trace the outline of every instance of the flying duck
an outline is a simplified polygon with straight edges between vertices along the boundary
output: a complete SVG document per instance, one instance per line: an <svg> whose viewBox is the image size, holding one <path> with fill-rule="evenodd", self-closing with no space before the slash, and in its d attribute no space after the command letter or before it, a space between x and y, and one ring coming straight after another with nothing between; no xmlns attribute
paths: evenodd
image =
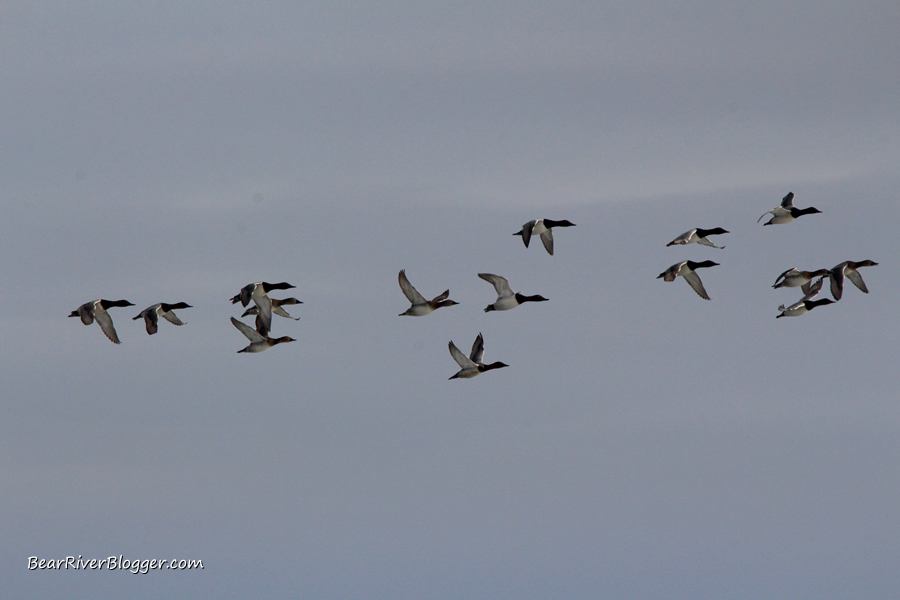
<svg viewBox="0 0 900 600"><path fill-rule="evenodd" d="M532 235L539 235L545 248L550 255L553 255L553 240L552 227L566 227L575 226L575 224L567 220L562 220L558 221L547 219L537 219L525 223L520 231L513 234L521 236L527 249Z"/></svg>
<svg viewBox="0 0 900 600"><path fill-rule="evenodd" d="M510 287L507 279L497 275L485 273L479 273L478 276L484 280L490 282L494 287L498 296L497 300L485 308L484 312L507 310L514 308L525 302L535 302L548 301L548 299L539 295L526 296L520 293L514 293Z"/></svg>
<svg viewBox="0 0 900 600"><path fill-rule="evenodd" d="M879 263L867 259L859 262L849 261L842 262L831 269L828 273L830 280L831 291L835 300L840 300L842 296L844 280L845 275L851 281L864 293L869 293L866 285L857 269L861 267L875 266Z"/></svg>
<svg viewBox="0 0 900 600"><path fill-rule="evenodd" d="M703 299L710 300L710 299L701 281L699 276L695 271L700 268L705 268L719 265L720 264L709 260L698 262L687 260L674 264L656 278L662 278L667 282L673 282L677 276L682 276L696 293Z"/></svg>
<svg viewBox="0 0 900 600"><path fill-rule="evenodd" d="M799 316L805 314L818 306L833 303L832 299L824 298L819 300L802 300L785 308L784 305L779 306L779 310L783 311L775 318Z"/></svg>
<svg viewBox="0 0 900 600"><path fill-rule="evenodd" d="M821 211L813 207L801 209L794 207L792 202L794 197L794 193L790 192L783 198L781 205L763 214L758 220L758 222L768 214L773 214L772 218L763 225L784 224L789 223L802 216L808 214L822 213Z"/></svg>
<svg viewBox="0 0 900 600"><path fill-rule="evenodd" d="M134 306L134 304L126 300L119 300L113 301L102 299L99 299L85 303L70 313L69 317L79 317L84 325L91 325L95 319L106 336L115 344L120 344L118 337L111 318L107 310L111 307L121 307Z"/></svg>
<svg viewBox="0 0 900 600"><path fill-rule="evenodd" d="M724 246L719 247L706 238L707 236L724 234L730 232L720 227L712 229L705 229L695 228L684 233L672 240L667 246L680 245L684 245L692 243L697 243L702 245L720 249L724 249Z"/></svg>
<svg viewBox="0 0 900 600"><path fill-rule="evenodd" d="M256 353L265 351L277 344L295 341L292 337L285 336L275 339L262 335L259 331L236 319L231 317L232 324L248 338L250 344L237 353Z"/></svg>
<svg viewBox="0 0 900 600"><path fill-rule="evenodd" d="M777 309L782 312L775 318L801 316L812 310L818 306L829 304L835 302L830 299L825 298L820 300L813 300L821 289L823 283L824 277L820 277L816 282L809 286L809 292L799 301L787 307L780 305Z"/></svg>
<svg viewBox="0 0 900 600"><path fill-rule="evenodd" d="M814 271L801 271L794 268L790 268L778 276L775 283L772 287L777 289L783 287L801 287L802 291L807 295L810 291L810 284L815 277L822 277L828 275L829 271L826 269L821 269Z"/></svg>
<svg viewBox="0 0 900 600"><path fill-rule="evenodd" d="M296 287L286 282L277 283L257 282L246 285L242 288L238 295L232 297L231 301L233 304L239 302L246 308L251 299L259 309L258 322L258 330L261 336L266 336L271 328L272 303L267 294L273 289L284 290Z"/></svg>
<svg viewBox="0 0 900 600"><path fill-rule="evenodd" d="M399 273L398 278L399 284L403 293L411 303L411 307L397 316L423 316L428 314L439 308L459 304L456 302L448 299L449 294L449 290L447 290L430 301L426 300L410 283L405 273L405 269L401 269Z"/></svg>
<svg viewBox="0 0 900 600"><path fill-rule="evenodd" d="M180 326L184 324L173 311L179 309L191 308L192 306L182 302L174 304L158 303L153 305L145 309L131 320L137 320L143 318L145 322L147 333L151 335L155 334L158 329L158 318L161 316L174 325Z"/></svg>
<svg viewBox="0 0 900 600"><path fill-rule="evenodd" d="M457 378L472 378L483 372L490 370L510 366L506 364L498 361L487 365L483 363L484 346L483 341L483 337L480 332L472 347L471 353L469 357L463 354L455 345L452 340L449 343L449 350L451 355L461 368L459 372L449 378L451 380Z"/></svg>

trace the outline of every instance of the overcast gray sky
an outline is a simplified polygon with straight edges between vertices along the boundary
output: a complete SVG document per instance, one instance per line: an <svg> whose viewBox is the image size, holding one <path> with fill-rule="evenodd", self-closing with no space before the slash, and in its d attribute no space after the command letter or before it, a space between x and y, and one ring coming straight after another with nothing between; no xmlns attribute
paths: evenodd
<svg viewBox="0 0 900 600"><path fill-rule="evenodd" d="M0 9L0 241L3 418L0 422L0 578L9 597L593 598L886 598L900 590L900 414L897 339L900 130L900 4L889 1L825 7L819 2L759 2L739 7L704 0L687 3L492 2L488 3L19 3ZM296 323L275 317L273 332L299 340L259 355L236 354L247 342L228 320L241 312L227 301L245 284L260 280L293 282ZM812 270L866 257L881 263L863 272L870 294L849 288L840 302L795 319L775 319L777 305L798 300L799 291L770 288L789 266ZM79 557L202 559L203 571L108 572L28 570L28 558ZM122 346L65 315L97 297L129 300L137 306L111 310ZM481 331L488 360L511 365L470 380L446 380L459 369L446 350L450 339L466 352ZM396 282L400 268L427 298L448 288L457 305L422 318L399 318L408 305ZM551 301L486 315L495 293L477 272L504 274L517 292L546 295ZM557 232L554 257L510 235L532 218L572 219L578 226ZM700 274L713 301L702 301L686 284L655 279L669 265L688 258L722 263ZM771 228L755 222L789 191L823 213ZM131 318L151 303L182 301L194 305L151 337ZM727 249L664 246L688 228L718 226L732 231L716 240Z"/></svg>

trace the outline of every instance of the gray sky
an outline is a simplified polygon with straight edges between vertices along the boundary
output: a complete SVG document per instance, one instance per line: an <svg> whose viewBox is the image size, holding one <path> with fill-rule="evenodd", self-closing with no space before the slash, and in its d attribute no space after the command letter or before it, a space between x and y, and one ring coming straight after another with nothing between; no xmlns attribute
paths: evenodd
<svg viewBox="0 0 900 600"><path fill-rule="evenodd" d="M57 3L8 5L0 11L0 132L2 367L0 578L11 597L157 598L162 596L352 598L885 598L900 587L900 464L897 339L900 124L900 5L881 1L827 8L816 2L760 2L742 7L702 1L690 3L403 3L244 6L227 3ZM243 285L258 280L293 282L298 322L275 318L273 332L299 340L261 355L236 355L247 342L227 321L239 312L228 301ZM777 305L798 300L798 291L770 288L787 267L814 269L868 257L881 265L862 271L871 294L848 288L842 300L797 319L775 319ZM102 572L28 571L27 558L104 557L203 559L204 571ZM122 346L65 315L96 297L131 300L137 306L111 310ZM397 318L408 306L395 279L401 267L428 298L448 288L458 305L422 318ZM446 342L467 350L481 331L488 359L511 366L460 382ZM535 217L568 218L578 226L557 232L555 257L510 235ZM699 299L685 284L654 279L665 267L688 258L722 263L701 273L712 302ZM503 313L482 312L496 297L481 271L507 276L515 290L551 299ZM789 191L824 213L766 228L755 220ZM150 303L183 301L182 329L163 323L152 338L131 318ZM718 239L727 249L664 246L687 228L718 226L733 232Z"/></svg>

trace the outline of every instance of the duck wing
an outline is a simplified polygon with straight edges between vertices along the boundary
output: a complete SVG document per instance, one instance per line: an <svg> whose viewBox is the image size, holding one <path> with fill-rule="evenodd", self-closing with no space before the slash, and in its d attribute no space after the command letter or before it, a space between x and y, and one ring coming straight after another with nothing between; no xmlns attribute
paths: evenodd
<svg viewBox="0 0 900 600"><path fill-rule="evenodd" d="M147 308L142 314L144 320L146 329L148 334L151 335L155 334L158 330L158 306Z"/></svg>
<svg viewBox="0 0 900 600"><path fill-rule="evenodd" d="M723 249L726 247L722 246L720 247L715 244L705 237L698 237L697 242L698 244L719 249Z"/></svg>
<svg viewBox="0 0 900 600"><path fill-rule="evenodd" d="M477 364L483 363L484 347L483 341L483 337L480 332L473 344L470 356L471 361Z"/></svg>
<svg viewBox="0 0 900 600"><path fill-rule="evenodd" d="M427 301L411 284L406 276L405 269L399 272L398 279L401 289L409 301L413 304L425 304Z"/></svg>
<svg viewBox="0 0 900 600"><path fill-rule="evenodd" d="M178 326L184 325L184 324L173 311L165 311L160 315L171 323Z"/></svg>
<svg viewBox="0 0 900 600"><path fill-rule="evenodd" d="M449 289L435 297L432 301L432 302L436 303L441 302L447 299L449 295Z"/></svg>
<svg viewBox="0 0 900 600"><path fill-rule="evenodd" d="M449 343L449 350L452 357L462 369L472 368L476 366L474 362L468 357L463 354L455 345L451 340Z"/></svg>
<svg viewBox="0 0 900 600"><path fill-rule="evenodd" d="M523 225L521 232L520 231L525 247L528 249L534 226L536 224L536 220L533 220Z"/></svg>
<svg viewBox="0 0 900 600"><path fill-rule="evenodd" d="M810 289L813 284L812 280L810 280L800 286L801 287L801 291L806 295L810 293Z"/></svg>
<svg viewBox="0 0 900 600"><path fill-rule="evenodd" d="M833 268L829 271L830 284L832 295L835 300L840 300L842 296L845 263L841 263Z"/></svg>
<svg viewBox="0 0 900 600"><path fill-rule="evenodd" d="M273 303L273 313L283 317L292 319L293 320L298 320L301 318L295 318L290 315L282 306Z"/></svg>
<svg viewBox="0 0 900 600"><path fill-rule="evenodd" d="M551 255L553 255L553 238L552 229L548 228L540 234L540 238L547 252Z"/></svg>
<svg viewBox="0 0 900 600"><path fill-rule="evenodd" d="M799 302L803 302L807 300L811 300L817 296L821 289L823 285L824 277L820 277L817 281L813 282L811 281L801 287L805 294L803 298Z"/></svg>
<svg viewBox="0 0 900 600"><path fill-rule="evenodd" d="M256 322L256 328L262 336L267 336L271 329L272 311L272 304L271 300L264 291L259 288L260 293L254 293L253 299L259 309L259 313Z"/></svg>
<svg viewBox="0 0 900 600"><path fill-rule="evenodd" d="M684 262L676 263L668 268L662 273L660 275L664 280L666 282L671 282L675 281L675 280L686 261Z"/></svg>
<svg viewBox="0 0 900 600"><path fill-rule="evenodd" d="M240 290L239 294L235 296L231 299L232 303L241 302L242 306L247 307L257 286L260 285L257 283L252 283L245 286Z"/></svg>
<svg viewBox="0 0 900 600"><path fill-rule="evenodd" d="M81 306L76 311L84 325L91 325L94 321L94 317L92 313L92 307L94 304L94 302L90 302Z"/></svg>
<svg viewBox="0 0 900 600"><path fill-rule="evenodd" d="M97 307L94 313L94 317L100 327L104 333L113 343L118 344L122 343L119 340L111 318L108 312L101 307Z"/></svg>
<svg viewBox="0 0 900 600"><path fill-rule="evenodd" d="M499 298L508 297L512 296L513 293L506 278L497 275L485 273L479 273L478 276L484 280L487 281L493 285Z"/></svg>
<svg viewBox="0 0 900 600"><path fill-rule="evenodd" d="M778 283L782 283L786 276L788 274L795 270L793 267L786 270L776 278L775 284L771 287L775 288L780 287Z"/></svg>
<svg viewBox="0 0 900 600"><path fill-rule="evenodd" d="M855 284L858 289L865 293L868 293L868 289L859 272L855 269L846 269L846 275L849 280Z"/></svg>
<svg viewBox="0 0 900 600"><path fill-rule="evenodd" d="M683 277L694 291L702 298L708 300L712 299L708 295L698 274L695 271L691 270L684 274Z"/></svg>
<svg viewBox="0 0 900 600"><path fill-rule="evenodd" d="M231 323L252 343L256 343L264 341L264 337L256 330L231 316Z"/></svg>

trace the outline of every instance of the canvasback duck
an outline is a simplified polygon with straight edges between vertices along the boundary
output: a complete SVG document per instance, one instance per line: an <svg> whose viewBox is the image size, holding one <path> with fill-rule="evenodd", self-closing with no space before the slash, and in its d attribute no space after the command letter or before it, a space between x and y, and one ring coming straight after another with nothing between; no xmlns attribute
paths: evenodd
<svg viewBox="0 0 900 600"><path fill-rule="evenodd" d="M472 378L483 372L504 367L510 366L499 361L489 364L483 364L483 358L484 350L483 337L480 332L472 347L471 353L468 357L459 350L451 340L449 343L449 350L451 355L461 368L459 372L449 378L449 380L457 378Z"/></svg>
<svg viewBox="0 0 900 600"><path fill-rule="evenodd" d="M833 303L832 299L824 298L819 300L802 300L785 308L784 305L779 306L779 310L782 311L776 318L787 317L800 316L814 309L815 307L828 304Z"/></svg>
<svg viewBox="0 0 900 600"><path fill-rule="evenodd" d="M548 299L539 295L526 296L520 293L514 293L510 287L507 279L497 275L485 273L479 273L478 276L493 285L498 296L497 300L485 308L484 312L507 310L514 308L526 302L537 302L548 301Z"/></svg>
<svg viewBox="0 0 900 600"><path fill-rule="evenodd" d="M730 232L720 227L708 229L695 228L684 233L672 240L667 246L682 245L693 243L720 249L724 249L724 246L717 246L707 238L707 236L725 234Z"/></svg>
<svg viewBox="0 0 900 600"><path fill-rule="evenodd" d="M120 344L113 322L107 310L111 307L121 307L134 306L134 304L126 300L119 300L113 301L102 299L99 299L85 303L70 313L69 317L79 317L84 325L90 325L96 320L102 331L107 336L109 340L116 344Z"/></svg>
<svg viewBox="0 0 900 600"><path fill-rule="evenodd" d="M794 207L792 202L794 197L794 193L790 192L783 198L781 205L770 210L763 214L758 220L758 222L768 214L773 214L772 218L763 225L785 224L793 221L803 215L820 213L822 212L814 207L799 209Z"/></svg>
<svg viewBox="0 0 900 600"><path fill-rule="evenodd" d="M869 259L861 261L846 261L839 264L832 268L828 273L830 280L831 291L835 300L840 300L842 296L844 280L845 275L851 281L864 293L869 293L866 285L857 269L861 267L876 266L879 264Z"/></svg>
<svg viewBox="0 0 900 600"><path fill-rule="evenodd" d="M430 301L426 300L410 283L405 273L405 268L399 271L398 280L402 291L406 297L411 303L411 307L397 316L423 316L429 314L438 308L456 305L459 303L448 299L449 294L449 290L447 290Z"/></svg>
<svg viewBox="0 0 900 600"><path fill-rule="evenodd" d="M800 287L805 294L809 294L812 280L816 277L822 277L828 275L828 269L821 269L814 271L802 271L795 268L790 268L778 276L775 283L772 287L776 289L783 287Z"/></svg>
<svg viewBox="0 0 900 600"><path fill-rule="evenodd" d="M280 290L291 289L296 287L286 282L277 283L257 282L246 285L242 288L238 295L232 297L231 301L233 304L239 302L246 308L251 299L259 309L258 320L258 330L261 336L265 336L269 333L271 326L272 303L268 296L268 292L274 289Z"/></svg>
<svg viewBox="0 0 900 600"><path fill-rule="evenodd" d="M699 262L687 260L674 264L656 278L662 278L667 282L673 282L677 276L682 276L696 293L703 299L710 300L699 276L695 271L700 268L705 268L720 265L710 260Z"/></svg>
<svg viewBox="0 0 900 600"><path fill-rule="evenodd" d="M513 234L522 237L525 247L528 248L532 235L539 235L546 250L550 255L553 255L553 239L552 228L557 227L570 227L576 225L568 220L535 219L528 222L523 225L521 230Z"/></svg>
<svg viewBox="0 0 900 600"><path fill-rule="evenodd" d="M768 214L772 214L774 217L787 215L793 207L792 203L794 196L793 192L789 192L782 200L780 205L761 215L757 222L758 223Z"/></svg>
<svg viewBox="0 0 900 600"><path fill-rule="evenodd" d="M131 320L144 319L147 332L150 336L158 332L158 319L160 316L175 325L180 326L184 324L173 311L176 309L184 309L193 307L183 302L173 304L163 303L155 304L145 309Z"/></svg>
<svg viewBox="0 0 900 600"><path fill-rule="evenodd" d="M292 297L290 298L280 299L270 298L272 305L272 314L287 318L294 320L300 320L300 317L294 318L282 307L285 305L293 305L302 304L302 301ZM247 308L241 316L244 317L246 316L257 315L257 329L260 325L259 318L259 307L254 305L254 306Z"/></svg>
<svg viewBox="0 0 900 600"><path fill-rule="evenodd" d="M277 344L296 341L295 339L285 336L275 339L261 334L260 332L246 324L231 316L231 322L250 342L250 344L236 353L257 353L265 351Z"/></svg>
<svg viewBox="0 0 900 600"><path fill-rule="evenodd" d="M801 316L819 306L834 303L829 299L813 300L822 288L824 277L820 277L817 281L809 286L809 292L797 302L787 307L781 304L778 308L780 314L775 318Z"/></svg>

